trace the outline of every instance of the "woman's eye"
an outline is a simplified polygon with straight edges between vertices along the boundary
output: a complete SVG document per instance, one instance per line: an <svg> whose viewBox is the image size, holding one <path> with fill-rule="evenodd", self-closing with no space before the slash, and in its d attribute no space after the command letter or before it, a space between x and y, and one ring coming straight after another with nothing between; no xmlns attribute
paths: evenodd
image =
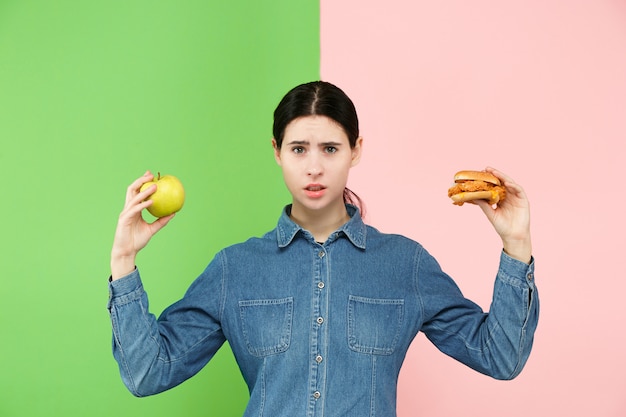
<svg viewBox="0 0 626 417"><path fill-rule="evenodd" d="M327 147L326 148L326 153L330 153L331 154L336 152L337 150L337 148L333 146L329 146Z"/></svg>
<svg viewBox="0 0 626 417"><path fill-rule="evenodd" d="M296 154L300 154L304 153L305 149L303 147L300 146L292 148L292 152Z"/></svg>

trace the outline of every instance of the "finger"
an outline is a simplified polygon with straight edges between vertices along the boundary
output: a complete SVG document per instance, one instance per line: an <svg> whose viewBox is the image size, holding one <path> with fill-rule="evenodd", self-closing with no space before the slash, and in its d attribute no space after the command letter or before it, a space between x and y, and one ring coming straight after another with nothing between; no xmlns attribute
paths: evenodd
<svg viewBox="0 0 626 417"><path fill-rule="evenodd" d="M515 183L515 181L510 177L504 173L490 166L485 167L485 171L492 173L494 175L504 182Z"/></svg>
<svg viewBox="0 0 626 417"><path fill-rule="evenodd" d="M489 172L490 172L501 180L503 185L508 189L509 193L519 195L523 195L524 191L523 187L514 181L511 177L500 171L492 167L489 166L484 169Z"/></svg>
<svg viewBox="0 0 626 417"><path fill-rule="evenodd" d="M524 191L522 187L518 184L509 182L505 182L504 184L510 194L520 197L524 196Z"/></svg>
<svg viewBox="0 0 626 417"><path fill-rule="evenodd" d="M156 192L157 188L157 184L152 184L144 189L143 191L139 191L133 198L133 200L143 201L148 197Z"/></svg>
<svg viewBox="0 0 626 417"><path fill-rule="evenodd" d="M120 216L125 215L132 216L140 212L145 208L153 204L152 200L148 198L150 195L156 191L156 185L149 187L133 196L125 203L124 207Z"/></svg>
<svg viewBox="0 0 626 417"><path fill-rule="evenodd" d="M153 179L154 175L149 172L151 171L146 171L143 176L138 178L130 184L127 188L126 201L130 201L139 191L139 190L143 184Z"/></svg>
<svg viewBox="0 0 626 417"><path fill-rule="evenodd" d="M153 200L141 200L127 205L120 215L120 219L127 218L131 218L135 216L139 216L142 211L147 208L153 204Z"/></svg>

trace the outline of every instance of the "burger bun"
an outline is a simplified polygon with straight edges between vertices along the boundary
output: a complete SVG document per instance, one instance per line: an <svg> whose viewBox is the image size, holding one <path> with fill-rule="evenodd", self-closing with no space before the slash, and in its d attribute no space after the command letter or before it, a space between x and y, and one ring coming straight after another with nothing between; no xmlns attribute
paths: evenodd
<svg viewBox="0 0 626 417"><path fill-rule="evenodd" d="M450 197L454 204L458 205L462 205L464 203L474 203L475 200L487 200L490 205L498 204L500 201L500 193L492 191L474 191L472 192L463 192L456 194L451 195Z"/></svg>
<svg viewBox="0 0 626 417"><path fill-rule="evenodd" d="M482 181L496 185L501 185L500 179L494 175L486 171L479 171L463 170L465 171L460 171L455 174L454 179L455 183L466 181Z"/></svg>

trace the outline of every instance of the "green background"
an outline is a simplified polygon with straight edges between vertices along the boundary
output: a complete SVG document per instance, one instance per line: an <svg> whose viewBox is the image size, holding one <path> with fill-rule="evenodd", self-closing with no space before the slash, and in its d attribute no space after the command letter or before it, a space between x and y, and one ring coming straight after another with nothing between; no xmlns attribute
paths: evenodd
<svg viewBox="0 0 626 417"><path fill-rule="evenodd" d="M270 149L272 110L287 90L299 83L319 78L319 3L307 0L237 1L56 1L0 0L0 149L2 235L0 241L0 416L241 416L247 401L247 390L228 347L221 350L213 361L193 379L163 394L137 400L124 388L111 353L111 331L106 307L110 248L117 218L123 206L126 187L146 170L179 176L187 191L185 207L137 258L155 314L180 297L219 249L271 229L289 198Z"/></svg>

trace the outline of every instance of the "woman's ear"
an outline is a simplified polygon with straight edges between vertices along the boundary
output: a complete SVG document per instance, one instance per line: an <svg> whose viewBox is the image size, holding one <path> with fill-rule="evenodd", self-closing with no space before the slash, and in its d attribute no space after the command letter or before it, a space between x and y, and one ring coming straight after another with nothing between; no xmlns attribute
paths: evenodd
<svg viewBox="0 0 626 417"><path fill-rule="evenodd" d="M278 147L278 146L277 142L275 138L272 138L271 142L274 150L274 156L275 160L278 165L281 165L280 150Z"/></svg>
<svg viewBox="0 0 626 417"><path fill-rule="evenodd" d="M356 141L355 145L352 149L352 161L351 165L352 167L358 164L360 160L362 151L362 147L363 139L360 135Z"/></svg>

